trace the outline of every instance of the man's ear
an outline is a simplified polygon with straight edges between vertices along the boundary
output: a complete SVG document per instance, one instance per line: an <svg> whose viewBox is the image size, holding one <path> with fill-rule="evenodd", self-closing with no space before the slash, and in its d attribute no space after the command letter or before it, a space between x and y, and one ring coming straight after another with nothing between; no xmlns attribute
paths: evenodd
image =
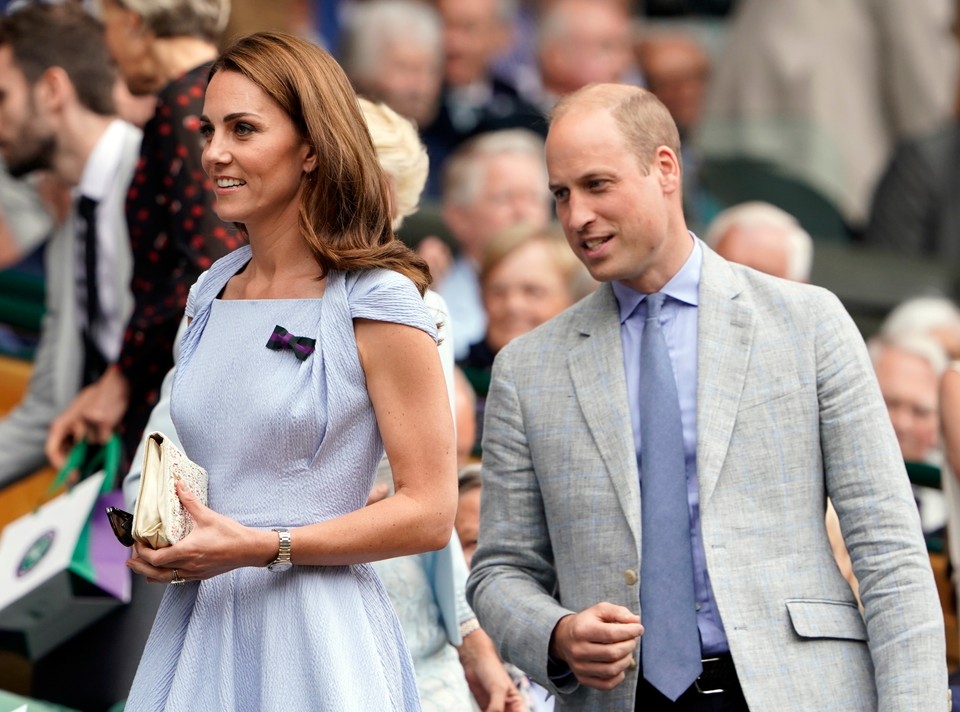
<svg viewBox="0 0 960 712"><path fill-rule="evenodd" d="M682 184L682 169L679 156L670 148L666 146L659 146L656 151L653 164L659 175L662 188L667 193L671 193L679 190Z"/></svg>
<svg viewBox="0 0 960 712"><path fill-rule="evenodd" d="M75 89L66 71L62 67L54 66L45 70L38 79L33 88L35 101L39 107L49 111L60 111L75 95Z"/></svg>

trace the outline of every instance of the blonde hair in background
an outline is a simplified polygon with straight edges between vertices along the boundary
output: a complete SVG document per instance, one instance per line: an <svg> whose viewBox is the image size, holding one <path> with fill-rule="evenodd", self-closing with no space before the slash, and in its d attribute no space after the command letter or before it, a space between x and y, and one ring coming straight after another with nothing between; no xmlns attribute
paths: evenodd
<svg viewBox="0 0 960 712"><path fill-rule="evenodd" d="M224 31L230 18L231 0L109 0L141 16L145 27L158 38L166 38L188 36L197 37L216 43Z"/></svg>
<svg viewBox="0 0 960 712"><path fill-rule="evenodd" d="M596 286L583 264L579 261L570 248L560 228L554 224L543 228L533 228L527 225L518 225L507 228L494 237L484 253L480 268L480 281L483 286L493 271L506 259L517 250L531 243L538 242L544 245L553 264L567 287L572 304L593 291Z"/></svg>
<svg viewBox="0 0 960 712"><path fill-rule="evenodd" d="M399 115L385 104L372 102L361 97L359 102L379 160L391 184L392 213L393 217L392 227L395 231L399 229L405 217L417 212L421 195L428 176L429 164L427 153L412 122Z"/></svg>

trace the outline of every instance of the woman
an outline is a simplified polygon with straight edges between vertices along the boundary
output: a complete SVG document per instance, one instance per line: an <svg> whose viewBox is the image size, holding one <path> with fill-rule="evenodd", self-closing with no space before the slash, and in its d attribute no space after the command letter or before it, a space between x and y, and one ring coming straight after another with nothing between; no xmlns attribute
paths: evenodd
<svg viewBox="0 0 960 712"><path fill-rule="evenodd" d="M480 273L481 296L487 317L487 331L484 339L471 345L466 357L458 363L476 393L477 430L474 452L478 456L481 441L485 399L489 387L494 357L512 339L526 333L559 313L587 294L595 286L560 234L550 228L540 229L520 226L506 230L493 239L483 256Z"/></svg>
<svg viewBox="0 0 960 712"><path fill-rule="evenodd" d="M134 309L128 321L119 358L105 370L101 378L82 391L54 423L47 441L47 456L55 466L61 466L73 441L85 436L102 443L114 430L121 430L128 454L135 450L151 408L157 401L161 380L170 367L174 339L190 287L215 260L243 243L233 228L218 219L212 208L212 190L200 163L199 119L210 65L217 55L217 42L229 16L230 0L100 0L107 46L130 93L138 97L156 94L156 110L144 127L140 159L128 196L126 210L133 254Z"/></svg>
<svg viewBox="0 0 960 712"><path fill-rule="evenodd" d="M261 33L239 40L214 64L203 110L203 164L215 186L217 215L240 225L250 244L219 260L191 291L172 397L173 418L187 454L210 472L209 509L182 487L177 492L198 525L182 542L157 552L136 546L130 567L152 580L171 582L146 648L126 709L337 710L420 709L413 670L391 603L366 562L440 548L450 540L456 496L453 426L435 342L435 325L419 294L429 280L424 263L392 236L388 189L350 86L332 57L307 41L280 34ZM384 445L393 467L396 495L364 507Z"/></svg>

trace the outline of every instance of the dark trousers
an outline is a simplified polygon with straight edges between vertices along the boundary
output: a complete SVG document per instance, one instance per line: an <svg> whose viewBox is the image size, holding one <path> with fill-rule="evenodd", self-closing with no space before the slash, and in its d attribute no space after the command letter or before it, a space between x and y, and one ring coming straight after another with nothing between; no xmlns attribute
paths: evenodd
<svg viewBox="0 0 960 712"><path fill-rule="evenodd" d="M675 701L671 701L645 680L641 670L638 684L635 708L636 712L750 712L744 697L731 661L727 657L723 673L717 681L707 685L703 689L720 688L724 691L707 694L699 692L696 685L688 689Z"/></svg>

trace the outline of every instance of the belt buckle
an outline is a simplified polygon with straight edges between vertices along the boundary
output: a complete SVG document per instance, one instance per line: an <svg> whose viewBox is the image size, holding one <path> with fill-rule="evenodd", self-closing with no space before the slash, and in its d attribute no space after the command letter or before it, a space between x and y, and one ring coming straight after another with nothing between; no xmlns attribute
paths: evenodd
<svg viewBox="0 0 960 712"><path fill-rule="evenodd" d="M699 694L706 695L719 694L724 692L724 688L706 689L701 688L700 683L700 676L694 681L694 687ZM701 660L702 664L719 662L721 658L717 657L705 658Z"/></svg>

